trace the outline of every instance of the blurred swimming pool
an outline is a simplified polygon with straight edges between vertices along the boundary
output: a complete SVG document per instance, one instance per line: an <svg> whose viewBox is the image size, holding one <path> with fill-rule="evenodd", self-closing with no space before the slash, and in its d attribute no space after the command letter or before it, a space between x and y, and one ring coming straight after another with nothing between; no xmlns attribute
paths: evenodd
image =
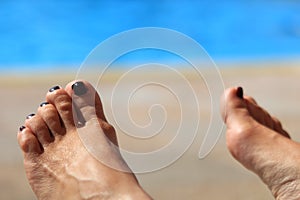
<svg viewBox="0 0 300 200"><path fill-rule="evenodd" d="M163 0L129 0L125 1L121 0L102 1L92 0L79 0L75 1L67 0L46 0L42 1L8 0L1 0L0 5L0 63L1 69L11 66L35 66L39 65L48 66L60 64L80 64L93 48L102 41L119 32L138 27L155 26L169 28L179 31L191 37L201 44L214 59L246 59L292 57L300 56L300 2L288 0L266 0L262 1L256 0L231 0L227 1L217 0L206 1L202 0L195 1Z"/></svg>

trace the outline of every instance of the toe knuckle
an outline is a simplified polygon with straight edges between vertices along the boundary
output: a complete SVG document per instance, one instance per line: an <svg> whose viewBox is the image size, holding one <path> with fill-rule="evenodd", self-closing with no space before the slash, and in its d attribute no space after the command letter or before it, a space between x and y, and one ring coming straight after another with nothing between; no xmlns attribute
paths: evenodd
<svg viewBox="0 0 300 200"><path fill-rule="evenodd" d="M41 107L41 110L40 108L39 112L41 116L47 115L53 112L55 109L52 105L47 106Z"/></svg>
<svg viewBox="0 0 300 200"><path fill-rule="evenodd" d="M58 103L55 105L57 105L57 109L59 109L59 110L64 112L68 112L72 110L72 103L68 100L64 98L60 98L59 100L58 98Z"/></svg>
<svg viewBox="0 0 300 200"><path fill-rule="evenodd" d="M27 133L25 134L20 134L18 140L19 144L22 149L28 149L30 145L34 142L34 138L33 137L29 137L31 136Z"/></svg>

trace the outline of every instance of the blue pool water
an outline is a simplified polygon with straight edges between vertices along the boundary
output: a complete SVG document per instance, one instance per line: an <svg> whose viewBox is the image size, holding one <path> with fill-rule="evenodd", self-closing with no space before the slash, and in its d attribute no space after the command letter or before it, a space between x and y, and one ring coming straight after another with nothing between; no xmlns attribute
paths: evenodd
<svg viewBox="0 0 300 200"><path fill-rule="evenodd" d="M112 0L108 1L86 0L50 0L38 1L16 0L1 0L0 5L0 69L7 69L7 67L24 67L51 66L60 64L67 65L79 65L92 49L102 41L115 34L129 29L148 26L155 26L173 29L181 32L191 37L201 44L214 59L260 59L300 57L300 2L296 0L230 0L226 1L220 0L212 0L208 1L200 0L181 1L177 0Z"/></svg>

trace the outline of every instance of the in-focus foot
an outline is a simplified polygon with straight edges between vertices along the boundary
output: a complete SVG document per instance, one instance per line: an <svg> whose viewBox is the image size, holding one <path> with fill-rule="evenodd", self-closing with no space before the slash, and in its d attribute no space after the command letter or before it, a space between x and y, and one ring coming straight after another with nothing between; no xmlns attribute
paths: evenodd
<svg viewBox="0 0 300 200"><path fill-rule="evenodd" d="M41 104L36 114L31 114L26 118L25 125L21 127L18 133L18 141L24 155L24 164L28 180L34 192L39 199L73 199L149 199L149 197L140 187L134 175L130 171L115 145L117 145L117 141L115 132L112 126L105 119L100 99L94 88L88 83L84 81L70 82L64 90L57 86L50 89L46 96L45 103ZM121 170L116 170L108 166L112 166ZM86 146L82 144L95 145L93 146ZM104 164L98 160L104 160Z"/></svg>
<svg viewBox="0 0 300 200"><path fill-rule="evenodd" d="M227 127L227 131L226 135L228 148L234 158L238 160L241 164L258 175L269 188L276 199L289 200L300 199L300 145L290 139L290 137L282 127L280 122L258 105L253 98L246 96L243 97L243 92L242 88L231 88L226 90L221 100L222 115Z"/></svg>

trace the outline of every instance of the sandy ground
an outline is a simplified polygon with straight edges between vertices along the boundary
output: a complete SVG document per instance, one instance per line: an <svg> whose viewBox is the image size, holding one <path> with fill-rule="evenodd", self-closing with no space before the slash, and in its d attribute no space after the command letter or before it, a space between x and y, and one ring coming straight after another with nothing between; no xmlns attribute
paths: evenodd
<svg viewBox="0 0 300 200"><path fill-rule="evenodd" d="M158 171L138 175L141 185L156 199L207 199L211 200L218 199L228 200L273 199L266 187L255 175L241 167L229 154L226 148L224 131L212 152L204 159L200 160L197 155L204 136L203 131L199 131L195 141L182 157L173 164ZM0 84L1 109L0 116L1 135L0 146L0 199L13 200L24 199L22 200L36 199L27 182L22 165L22 155L17 145L16 134L18 128L23 122L26 115L35 111L39 103L43 101L47 89L56 84L63 85L76 77L74 72L67 75L49 75L45 74L37 75L1 75ZM240 67L228 67L224 65L221 71L225 87L234 86L243 86L246 93L255 96L257 101L280 119L293 138L299 141L300 137L297 130L297 121L300 117L300 108L297 104L300 100L300 68L297 68L297 63L281 63L274 65L261 63ZM153 86L137 93L129 105L132 118L137 124L146 125L149 121L148 110L152 103L158 103L165 106L167 125L167 129L162 130L162 138L158 135L147 140L133 139L124 135L124 127L117 128L122 148L133 151L139 151L144 152L164 146L173 136L174 131L178 126L180 120L190 121L194 119L180 119L180 109L174 95L167 95L162 88ZM208 91L202 79L196 76L193 71L184 71L183 74L197 93L201 117L201 124L200 129L206 130L209 124L211 114ZM168 74L153 72L144 72L134 76L122 83L123 96L126 95L126 88L130 90L143 79L163 80L169 80L171 85L181 90L182 82ZM110 120L115 124L110 109L110 101L108 97L122 71L112 75L108 75L99 86L105 109ZM126 99L118 98L113 102L116 110ZM188 105L190 100L184 97L180 103ZM161 113L153 112L153 116L159 118ZM215 79L212 74L204 79ZM187 107L187 110L193 111L193 108ZM160 102L156 102L156 96ZM219 114L215 110L213 114ZM186 127L186 131L191 130Z"/></svg>

